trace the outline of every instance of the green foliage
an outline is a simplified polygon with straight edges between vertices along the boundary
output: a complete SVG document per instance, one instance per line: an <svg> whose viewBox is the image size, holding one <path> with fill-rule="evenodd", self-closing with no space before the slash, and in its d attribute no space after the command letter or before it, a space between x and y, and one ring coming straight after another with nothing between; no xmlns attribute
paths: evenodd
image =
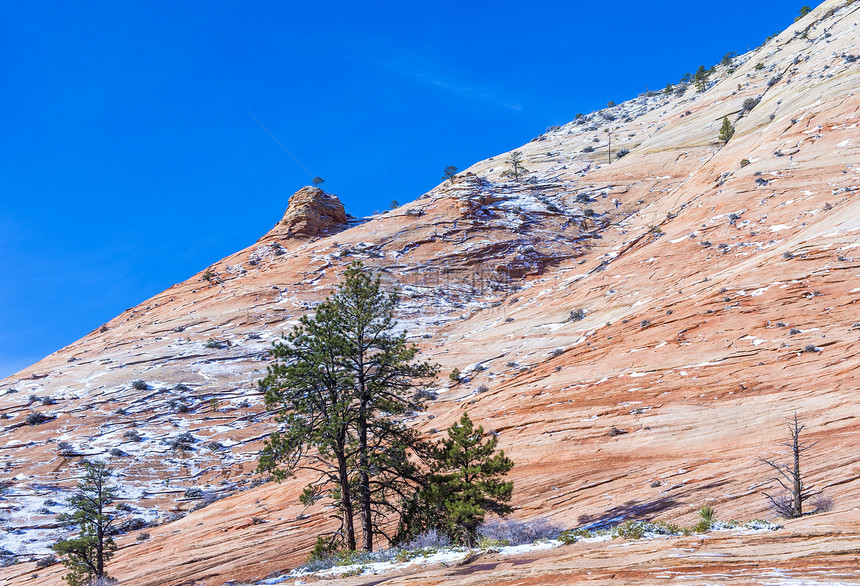
<svg viewBox="0 0 860 586"><path fill-rule="evenodd" d="M801 19L812 11L812 8L808 6L804 6L799 10L799 15L795 18L794 22L801 20Z"/></svg>
<svg viewBox="0 0 860 586"><path fill-rule="evenodd" d="M758 71L765 69L765 65L762 63L760 62L756 64L754 68L757 72Z"/></svg>
<svg viewBox="0 0 860 586"><path fill-rule="evenodd" d="M449 378L452 382L459 383L461 379L461 374L458 368L455 367L449 375Z"/></svg>
<svg viewBox="0 0 860 586"><path fill-rule="evenodd" d="M523 164L522 153L516 150L512 151L507 162L510 168L500 174L503 177L512 177L517 180L524 174L528 172L528 170L524 168Z"/></svg>
<svg viewBox="0 0 860 586"><path fill-rule="evenodd" d="M669 83L667 83L667 85L664 90L664 93L668 95L672 94L674 90L674 88L673 84Z"/></svg>
<svg viewBox="0 0 860 586"><path fill-rule="evenodd" d="M647 528L648 528L646 523L639 521L626 521L613 529L613 537L618 537L626 539L641 539L645 534Z"/></svg>
<svg viewBox="0 0 860 586"><path fill-rule="evenodd" d="M458 172L458 167L452 165L448 166L444 169L444 175L443 180L450 182L448 183L453 183L455 179Z"/></svg>
<svg viewBox="0 0 860 586"><path fill-rule="evenodd" d="M382 291L379 277L371 275L361 262L355 262L347 269L336 293L318 306L314 315L302 317L299 324L272 350L275 361L260 384L268 408L276 411L281 430L271 434L260 456L259 470L269 472L280 481L302 468L318 475L301 497L305 505L325 498L335 507L342 524L337 533L347 549L355 549L354 510L360 509L365 549L372 549L372 537L384 515L397 510L399 497L412 493L421 475L409 456L419 443L416 432L401 422L402 414L423 408L419 395L414 392L418 381L435 378L436 366L416 360L418 348L406 343L405 333L395 334L393 313L399 296Z"/></svg>
<svg viewBox="0 0 860 586"><path fill-rule="evenodd" d="M711 71L706 69L704 65L701 65L693 77L693 79L699 92L704 92L707 88L707 84Z"/></svg>
<svg viewBox="0 0 860 586"><path fill-rule="evenodd" d="M326 181L320 177L317 176L313 178L312 183L314 187L319 187L319 185L320 185Z"/></svg>
<svg viewBox="0 0 860 586"><path fill-rule="evenodd" d="M698 514L701 519L710 523L715 520L715 511L712 507L705 505L699 509Z"/></svg>
<svg viewBox="0 0 860 586"><path fill-rule="evenodd" d="M448 438L441 440L428 448L431 470L426 487L412 499L408 512L402 521L395 541L401 541L428 530L435 529L443 533L454 542L471 546L476 541L478 528L488 511L503 517L513 511L506 503L510 500L513 489L513 482L500 480L515 464L500 451L496 453L497 439L493 436L485 438L483 427L475 427L467 413L463 413L460 420L447 429Z"/></svg>
<svg viewBox="0 0 860 586"><path fill-rule="evenodd" d="M108 578L103 564L111 558L117 547L110 535L115 516L108 508L116 499L118 490L108 484L113 470L101 462L84 462L85 472L78 484L78 491L66 502L72 512L60 515L58 520L65 525L78 528L79 532L77 537L61 540L53 545L53 550L62 558L62 562L71 571L64 577L70 586L85 586L93 580Z"/></svg>
<svg viewBox="0 0 860 586"><path fill-rule="evenodd" d="M731 66L733 59L738 56L736 52L731 51L725 54L721 61L721 65L728 67Z"/></svg>
<svg viewBox="0 0 860 586"><path fill-rule="evenodd" d="M723 123L718 137L721 142L727 143L731 139L735 132L735 128L728 119L727 117L724 117Z"/></svg>

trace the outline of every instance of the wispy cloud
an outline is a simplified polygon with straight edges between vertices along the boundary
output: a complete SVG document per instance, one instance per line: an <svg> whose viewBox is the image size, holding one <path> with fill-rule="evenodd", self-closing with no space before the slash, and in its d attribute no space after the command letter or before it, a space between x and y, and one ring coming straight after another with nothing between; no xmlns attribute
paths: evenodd
<svg viewBox="0 0 860 586"><path fill-rule="evenodd" d="M399 71L399 73L408 75L414 79L421 81L433 86L475 101L486 103L503 108L518 111L522 110L521 104L512 102L505 99L503 92L493 90L477 85L459 83L434 74L416 71L410 72Z"/></svg>

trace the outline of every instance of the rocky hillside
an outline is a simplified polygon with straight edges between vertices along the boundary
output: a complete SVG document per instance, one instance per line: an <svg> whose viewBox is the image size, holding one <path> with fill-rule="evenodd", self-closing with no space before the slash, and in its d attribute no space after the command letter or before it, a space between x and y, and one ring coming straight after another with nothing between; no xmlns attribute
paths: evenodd
<svg viewBox="0 0 860 586"><path fill-rule="evenodd" d="M859 3L829 0L764 46L716 68L703 90L681 84L579 118L520 147L528 173L517 181L503 176L509 153L480 162L405 206L359 221L348 218L336 197L308 187L292 196L284 219L256 243L127 311L74 343L0 383L3 552L12 565L0 571L0 584L61 584L62 567L33 564L62 533L55 519L85 457L102 457L120 472L122 495L132 519L110 572L125 585L213 584L259 578L302 562L317 533L330 524L327 511L298 504L300 478L274 485L253 472L262 440L274 426L255 385L265 370L269 345L330 292L347 263L360 258L401 291L400 324L428 358L442 364L437 400L411 423L431 437L466 410L492 432L514 462L516 518L548 517L568 527L633 518L691 522L699 506L710 504L725 518L773 518L761 493L771 475L758 458L778 454L787 416L798 413L815 445L806 462L808 480L834 501L833 512L788 522L785 529L765 536L693 537L637 543L632 547L577 545L464 572L435 566L416 578L422 583L467 582L568 583L593 571L594 579L649 583L665 575L677 580L732 580L728 555L753 579L810 577L829 582L856 575L860 461L853 448L860 426L856 394L860 347L860 89ZM736 131L725 145L718 137L725 117ZM459 385L446 378L455 366L466 376ZM353 583L375 583L379 578L355 577Z"/></svg>

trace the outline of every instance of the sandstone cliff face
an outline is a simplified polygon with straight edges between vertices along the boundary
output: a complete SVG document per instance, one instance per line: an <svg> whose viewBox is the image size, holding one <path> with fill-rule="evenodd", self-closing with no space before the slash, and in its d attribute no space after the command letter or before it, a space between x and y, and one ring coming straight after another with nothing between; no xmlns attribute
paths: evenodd
<svg viewBox="0 0 860 586"><path fill-rule="evenodd" d="M592 571L607 583L616 572L625 583L652 583L664 576L702 582L740 580L727 558L759 576L813 577L824 582L843 579L860 543L857 515L860 468L854 447L860 428L856 391L860 351L860 117L859 4L830 0L762 48L719 68L706 91L647 95L572 122L520 148L530 173L520 182L502 178L507 153L476 164L453 184L443 184L409 204L327 237L324 229L290 241L289 255L272 246L303 224L293 217L252 247L167 290L0 384L0 409L6 418L0 437L0 460L7 488L0 505L7 528L0 544L18 554L39 556L58 535L55 504L67 494L82 457L103 457L119 470L124 497L140 518L162 522L199 504L189 486L223 499L149 531L153 538L137 543L135 531L123 538L111 572L126 585L215 584L258 577L298 564L329 520L325 508L304 509L296 500L304 479L258 485L255 456L272 425L254 382L264 374L269 344L330 292L348 262L360 258L403 294L398 320L427 358L443 365L438 401L411 423L432 438L465 410L496 434L513 461L517 517L549 516L568 527L638 517L690 523L701 505L710 504L722 518L771 517L761 492L771 474L757 459L777 453L787 419L796 410L816 445L805 461L809 481L835 500L833 513L790 522L784 532L766 536L691 537L625 546L577 546L464 574L438 567L414 580L428 584L453 579L477 582L567 583ZM11 584L59 584L60 570L23 563L1 573ZM629 154L608 164L606 129ZM725 116L735 124L736 134L725 146L716 139ZM31 410L55 417L39 426L24 424ZM467 379L453 386L445 376L456 366Z"/></svg>
<svg viewBox="0 0 860 586"><path fill-rule="evenodd" d="M318 187L306 186L297 191L289 198L288 207L282 220L258 242L263 243L289 238L305 238L331 234L345 227L347 223L347 216L343 205L335 195L327 193Z"/></svg>

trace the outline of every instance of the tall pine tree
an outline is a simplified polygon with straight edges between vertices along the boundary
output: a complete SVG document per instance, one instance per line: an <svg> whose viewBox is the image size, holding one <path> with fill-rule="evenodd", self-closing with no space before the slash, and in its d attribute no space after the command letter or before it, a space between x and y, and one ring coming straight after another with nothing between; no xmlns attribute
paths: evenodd
<svg viewBox="0 0 860 586"><path fill-rule="evenodd" d="M280 479L298 469L315 471L318 477L305 489L304 501L309 502L320 496L330 498L339 507L344 545L353 550L356 546L353 518L356 506L361 520L363 549L372 550L374 534L379 534L391 515L397 515L399 504L406 501L418 485L420 473L410 457L418 442L417 434L402 422L404 414L423 408L415 387L435 377L436 366L417 360L418 347L407 343L405 333L395 333L394 310L398 302L397 294L383 292L378 275L371 275L361 262L350 264L335 294L321 303L313 317L306 317L274 351L277 363L269 367L268 375L260 384L265 389L267 406L278 410L282 430L272 433L261 455L260 470L273 470Z"/></svg>

